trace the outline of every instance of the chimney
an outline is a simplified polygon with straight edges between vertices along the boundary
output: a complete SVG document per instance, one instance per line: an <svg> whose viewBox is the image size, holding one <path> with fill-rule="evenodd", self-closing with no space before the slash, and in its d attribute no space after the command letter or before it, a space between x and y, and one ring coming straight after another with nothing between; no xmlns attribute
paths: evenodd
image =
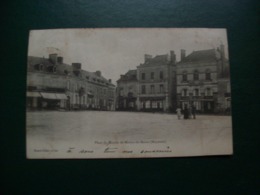
<svg viewBox="0 0 260 195"><path fill-rule="evenodd" d="M152 55L145 54L144 56L145 62L145 63L149 61L151 58L152 60Z"/></svg>
<svg viewBox="0 0 260 195"><path fill-rule="evenodd" d="M64 63L63 62L63 57L59 56L58 58L57 56L57 62L60 64Z"/></svg>
<svg viewBox="0 0 260 195"><path fill-rule="evenodd" d="M95 72L97 76L101 77L101 71L97 71Z"/></svg>
<svg viewBox="0 0 260 195"><path fill-rule="evenodd" d="M176 60L176 56L174 51L172 49L170 52L170 61L175 64Z"/></svg>
<svg viewBox="0 0 260 195"><path fill-rule="evenodd" d="M55 65L57 62L57 54L49 54L49 59L51 62L52 63Z"/></svg>
<svg viewBox="0 0 260 195"><path fill-rule="evenodd" d="M73 70L81 70L81 63L72 63Z"/></svg>
<svg viewBox="0 0 260 195"><path fill-rule="evenodd" d="M186 56L186 50L182 49L181 50L181 62Z"/></svg>
<svg viewBox="0 0 260 195"><path fill-rule="evenodd" d="M222 61L223 60L225 59L225 48L223 44L220 45L220 52Z"/></svg>

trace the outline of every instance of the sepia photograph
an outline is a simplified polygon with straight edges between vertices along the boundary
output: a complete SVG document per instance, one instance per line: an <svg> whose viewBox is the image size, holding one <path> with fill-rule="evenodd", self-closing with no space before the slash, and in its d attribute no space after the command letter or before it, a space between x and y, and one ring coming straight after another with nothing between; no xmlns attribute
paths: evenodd
<svg viewBox="0 0 260 195"><path fill-rule="evenodd" d="M227 29L194 28L83 28L81 29L63 29L31 30L29 36L27 68L26 115L26 153L28 159L86 159L109 158L151 158L220 155L233 155L230 71L227 34Z"/></svg>

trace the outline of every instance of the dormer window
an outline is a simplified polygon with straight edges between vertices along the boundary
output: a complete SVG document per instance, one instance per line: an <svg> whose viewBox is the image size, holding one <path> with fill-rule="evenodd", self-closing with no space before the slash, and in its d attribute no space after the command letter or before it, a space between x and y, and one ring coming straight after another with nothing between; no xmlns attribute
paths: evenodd
<svg viewBox="0 0 260 195"><path fill-rule="evenodd" d="M43 64L35 64L34 67L36 70L41 71L43 70Z"/></svg>

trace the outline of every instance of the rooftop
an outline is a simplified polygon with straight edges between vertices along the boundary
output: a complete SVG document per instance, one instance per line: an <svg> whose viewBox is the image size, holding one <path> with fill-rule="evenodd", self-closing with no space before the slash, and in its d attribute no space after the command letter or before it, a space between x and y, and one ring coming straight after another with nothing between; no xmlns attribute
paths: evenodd
<svg viewBox="0 0 260 195"><path fill-rule="evenodd" d="M50 59L42 57L30 56L28 56L27 66L28 70L29 71L34 72L32 71L37 71L37 66L38 68L41 64L44 67L42 71L41 72L52 74L66 75L77 78L85 79L89 81L90 82L96 82L96 83L113 85L114 86L112 83L101 75L98 75L97 72L91 72L84 70L80 69L75 72L75 70L72 65L66 64L62 62L62 63L57 62L56 64L52 63L52 61ZM56 67L56 71L54 72L52 71L54 66Z"/></svg>
<svg viewBox="0 0 260 195"><path fill-rule="evenodd" d="M158 66L160 65L169 63L169 59L168 54L163 54L165 55L156 55L155 57L151 58L145 60L144 64L141 64L141 66Z"/></svg>
<svg viewBox="0 0 260 195"><path fill-rule="evenodd" d="M202 50L194 51L179 62L180 63L185 63L190 62L194 63L199 62L214 62L219 58L218 54L215 49L210 49L208 50Z"/></svg>
<svg viewBox="0 0 260 195"><path fill-rule="evenodd" d="M126 74L122 75L121 75L120 79L117 80L117 82L122 81L137 81L137 70L129 70Z"/></svg>

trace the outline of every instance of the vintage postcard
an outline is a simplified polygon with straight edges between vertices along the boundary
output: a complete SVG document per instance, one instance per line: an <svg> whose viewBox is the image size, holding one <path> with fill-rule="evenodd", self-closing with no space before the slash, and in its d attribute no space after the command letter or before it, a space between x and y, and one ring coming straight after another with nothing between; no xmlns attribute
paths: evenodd
<svg viewBox="0 0 260 195"><path fill-rule="evenodd" d="M70 29L30 30L27 67L26 116L26 147L28 159L72 159L79 158L83 159L104 158L141 158L222 155L229 155L233 154L232 133L230 71L227 34L226 29L186 28L103 28L98 29Z"/></svg>

